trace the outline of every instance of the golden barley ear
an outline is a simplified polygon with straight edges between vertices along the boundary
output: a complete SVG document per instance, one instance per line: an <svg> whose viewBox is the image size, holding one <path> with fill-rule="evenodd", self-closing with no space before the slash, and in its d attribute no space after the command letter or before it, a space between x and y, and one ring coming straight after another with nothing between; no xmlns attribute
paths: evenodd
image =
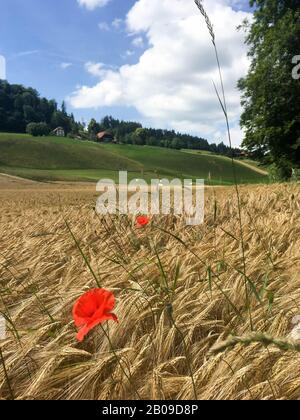
<svg viewBox="0 0 300 420"><path fill-rule="evenodd" d="M202 0L195 0L195 3L203 16L205 19L207 27L211 36L212 42L215 46L215 35L212 23L211 22L209 16L208 16L202 3Z"/></svg>

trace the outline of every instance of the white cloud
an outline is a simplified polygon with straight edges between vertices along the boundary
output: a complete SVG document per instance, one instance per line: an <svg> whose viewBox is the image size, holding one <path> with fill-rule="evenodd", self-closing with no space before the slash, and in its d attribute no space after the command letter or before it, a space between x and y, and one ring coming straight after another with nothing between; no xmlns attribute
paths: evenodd
<svg viewBox="0 0 300 420"><path fill-rule="evenodd" d="M99 7L103 7L107 5L111 0L77 0L80 6L86 7L89 10L94 10Z"/></svg>
<svg viewBox="0 0 300 420"><path fill-rule="evenodd" d="M108 23L106 22L100 22L98 25L99 29L103 31L110 31L110 27Z"/></svg>
<svg viewBox="0 0 300 420"><path fill-rule="evenodd" d="M117 19L114 19L112 23L112 27L117 30L119 30L121 27L123 23L123 20L119 18L115 18Z"/></svg>
<svg viewBox="0 0 300 420"><path fill-rule="evenodd" d="M38 54L41 52L38 50L31 50L27 51L23 51L15 54L14 57L15 58L20 58L29 56Z"/></svg>
<svg viewBox="0 0 300 420"><path fill-rule="evenodd" d="M6 80L6 60L4 56L0 55L0 81L1 79Z"/></svg>
<svg viewBox="0 0 300 420"><path fill-rule="evenodd" d="M99 63L89 62L85 64L85 68L87 72L96 77L98 77L100 78L106 74L105 67L103 63Z"/></svg>
<svg viewBox="0 0 300 420"><path fill-rule="evenodd" d="M61 62L61 66L60 64L61 69L65 70L71 67L72 67L73 64L71 63L63 62L62 64Z"/></svg>
<svg viewBox="0 0 300 420"><path fill-rule="evenodd" d="M144 42L143 37L139 36L137 37L135 37L132 42L132 45L137 48L143 48L144 46Z"/></svg>
<svg viewBox="0 0 300 420"><path fill-rule="evenodd" d="M127 50L125 53L125 57L131 57L135 54L134 51L130 50Z"/></svg>
<svg viewBox="0 0 300 420"><path fill-rule="evenodd" d="M120 31L124 22L122 19L116 18L110 23L104 22L100 22L98 25L99 29L103 31L109 31L113 30Z"/></svg>
<svg viewBox="0 0 300 420"><path fill-rule="evenodd" d="M123 65L117 70L104 70L98 75L100 80L94 87L83 86L75 91L69 100L74 108L96 108L104 106L134 106L146 121L154 125L204 135L214 142L225 138L225 131L222 112L214 91L212 80L218 81L218 73L213 49L206 26L193 1L179 0L138 0L129 12L126 23L128 32L137 38L145 37L149 46L134 65ZM240 114L240 96L236 86L237 80L246 73L249 65L243 40L244 34L235 29L246 17L251 18L251 14L231 9L232 0L217 0L204 2L214 26L220 53L228 104L229 114L233 123L234 143L239 145L242 134L237 124Z"/></svg>
<svg viewBox="0 0 300 420"><path fill-rule="evenodd" d="M116 18L110 23L104 22L100 22L98 25L99 29L102 31L107 31L107 32L112 30L119 31L122 29L122 26L124 23L123 19Z"/></svg>

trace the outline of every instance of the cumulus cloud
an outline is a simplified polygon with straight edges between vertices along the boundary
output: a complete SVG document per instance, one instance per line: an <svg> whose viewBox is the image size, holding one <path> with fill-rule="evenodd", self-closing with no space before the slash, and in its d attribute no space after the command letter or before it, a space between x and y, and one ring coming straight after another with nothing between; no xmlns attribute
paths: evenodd
<svg viewBox="0 0 300 420"><path fill-rule="evenodd" d="M138 0L128 13L126 23L128 32L136 38L146 39L148 46L135 65L123 65L117 70L104 70L99 73L99 82L94 86L82 86L73 93L70 98L71 105L76 108L98 108L104 106L134 106L145 120L153 125L207 136L211 140L216 141L224 139L225 131L222 112L214 91L212 80L218 81L218 74L214 53L206 26L193 1L179 0ZM214 24L223 70L225 88L227 95L229 114L233 122L235 144L239 144L242 138L242 133L239 129L238 122L241 110L239 93L236 87L237 80L246 73L249 65L246 48L243 41L244 34L237 31L237 27L246 18L252 18L249 13L233 9L231 0L205 1L207 10Z"/></svg>
<svg viewBox="0 0 300 420"><path fill-rule="evenodd" d="M77 0L80 6L83 6L92 11L93 10L99 7L103 7L107 5L111 0Z"/></svg>

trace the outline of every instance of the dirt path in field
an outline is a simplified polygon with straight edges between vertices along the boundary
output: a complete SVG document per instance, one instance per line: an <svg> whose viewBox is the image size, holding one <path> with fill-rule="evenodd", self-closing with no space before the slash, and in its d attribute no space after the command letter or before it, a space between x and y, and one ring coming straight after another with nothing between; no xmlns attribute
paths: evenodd
<svg viewBox="0 0 300 420"><path fill-rule="evenodd" d="M58 189L62 188L81 189L84 187L92 189L94 187L94 183L90 182L76 182L60 181L42 182L20 177L2 173L0 173L0 190L9 188L10 189L19 189L31 187L35 189L40 189L38 188L47 189L54 189L52 188Z"/></svg>
<svg viewBox="0 0 300 420"><path fill-rule="evenodd" d="M2 173L0 173L0 189L3 188L11 187L11 188L23 186L32 185L36 185L40 184L40 183L36 181L15 176Z"/></svg>
<svg viewBox="0 0 300 420"><path fill-rule="evenodd" d="M0 173L0 181L2 177L3 179L4 177L4 180L8 178L8 179L13 180L17 180L21 182L30 183L37 183L37 181L27 179L11 175L2 173Z"/></svg>
<svg viewBox="0 0 300 420"><path fill-rule="evenodd" d="M266 175L267 177L268 173L268 172L264 170L250 164L242 161L240 160L239 159L238 163L250 169L251 169L257 173L261 174L262 175Z"/></svg>

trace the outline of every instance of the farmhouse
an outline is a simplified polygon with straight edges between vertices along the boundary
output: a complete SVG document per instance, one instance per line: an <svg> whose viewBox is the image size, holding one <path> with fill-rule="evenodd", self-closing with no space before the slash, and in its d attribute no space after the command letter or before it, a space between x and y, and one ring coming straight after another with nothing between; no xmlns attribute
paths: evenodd
<svg viewBox="0 0 300 420"><path fill-rule="evenodd" d="M102 131L104 132L99 132L97 135L97 142L108 143L116 143L116 140L113 135L106 131Z"/></svg>
<svg viewBox="0 0 300 420"><path fill-rule="evenodd" d="M245 158L250 158L251 156L247 151L243 150L242 150L239 155L238 157Z"/></svg>
<svg viewBox="0 0 300 420"><path fill-rule="evenodd" d="M53 130L53 134L58 137L65 137L65 132L63 128L61 127L57 127L57 128Z"/></svg>

